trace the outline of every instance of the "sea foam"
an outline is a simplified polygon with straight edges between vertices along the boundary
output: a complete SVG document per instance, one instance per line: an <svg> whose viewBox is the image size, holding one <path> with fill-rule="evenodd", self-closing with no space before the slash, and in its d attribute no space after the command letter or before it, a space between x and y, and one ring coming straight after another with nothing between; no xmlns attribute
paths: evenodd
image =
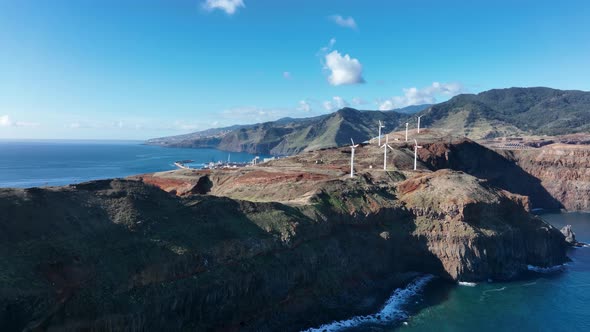
<svg viewBox="0 0 590 332"><path fill-rule="evenodd" d="M477 286L477 283L473 282L468 282L460 281L459 280L458 285L463 286L473 287Z"/></svg>
<svg viewBox="0 0 590 332"><path fill-rule="evenodd" d="M356 316L346 320L338 321L326 324L316 328L311 328L303 331L306 332L331 332L354 327L367 323L376 324L384 324L407 319L409 315L400 307L405 304L413 297L419 294L423 289L426 284L435 277L431 275L426 275L416 279L404 288L396 289L386 302L380 311L374 314L362 316Z"/></svg>
<svg viewBox="0 0 590 332"><path fill-rule="evenodd" d="M551 273L561 271L565 269L566 265L567 264L559 264L561 265L557 265L548 267L541 267L530 265L527 266L527 270L539 273Z"/></svg>

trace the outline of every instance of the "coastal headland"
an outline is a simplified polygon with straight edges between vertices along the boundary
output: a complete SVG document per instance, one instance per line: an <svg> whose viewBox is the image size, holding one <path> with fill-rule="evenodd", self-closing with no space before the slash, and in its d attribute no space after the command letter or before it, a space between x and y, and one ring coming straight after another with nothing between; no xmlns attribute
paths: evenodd
<svg viewBox="0 0 590 332"><path fill-rule="evenodd" d="M420 275L430 274L450 282L512 279L531 266L548 267L567 262L565 236L529 211L548 203L584 207L583 190L571 197L557 197L549 186L520 168L525 159L534 167L571 167L566 164L550 164L539 158L552 155L545 150L561 151L558 146L545 146L536 154L502 154L464 138L428 137L429 131L423 131L417 171L412 171L413 155L412 144L392 139L389 168L383 171L383 151L374 144L364 144L356 148L354 178L349 175L350 147L312 151L239 169L199 170L187 169L57 187L22 189L0 189L2 237L0 305L5 308L0 319L9 330L139 330L152 329L193 330L296 331L355 315L373 313L395 288L404 286Z"/></svg>

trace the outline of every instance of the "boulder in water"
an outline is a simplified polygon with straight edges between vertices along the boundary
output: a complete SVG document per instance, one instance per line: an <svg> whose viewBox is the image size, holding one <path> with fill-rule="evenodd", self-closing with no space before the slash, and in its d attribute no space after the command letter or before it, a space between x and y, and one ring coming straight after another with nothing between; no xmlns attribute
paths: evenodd
<svg viewBox="0 0 590 332"><path fill-rule="evenodd" d="M571 226L572 225L566 225L560 230L561 232L565 237L566 242L572 245L576 245L574 244L577 243L575 236L575 233L572 231Z"/></svg>
<svg viewBox="0 0 590 332"><path fill-rule="evenodd" d="M561 232L565 237L566 242L570 245L572 246L581 247L587 245L585 244L577 241L575 237L575 234L572 229L571 225L566 225L560 230Z"/></svg>

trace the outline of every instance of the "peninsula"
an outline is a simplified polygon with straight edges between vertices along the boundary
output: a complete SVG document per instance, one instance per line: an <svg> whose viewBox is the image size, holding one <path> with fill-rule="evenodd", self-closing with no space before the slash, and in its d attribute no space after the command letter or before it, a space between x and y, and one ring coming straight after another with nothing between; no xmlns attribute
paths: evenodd
<svg viewBox="0 0 590 332"><path fill-rule="evenodd" d="M355 315L375 312L394 289L405 285L421 275L430 274L451 282L512 279L531 266L549 267L567 262L565 237L561 232L530 213L531 202L543 202L545 195L527 197L508 191L512 176L523 176L511 169L504 178L472 164L482 160L510 163L507 159L468 139L424 142L417 171L412 171L413 157L412 145L400 141L393 143L388 171L371 166L382 165L382 151L376 144L360 144L356 149L354 178L349 178L350 147L318 150L239 169L198 170L187 169L60 187L21 189L0 189L2 237L2 258L0 303L9 315L0 319L8 329L100 330L167 329L268 331L273 330L296 331ZM467 173L480 172L481 179Z"/></svg>

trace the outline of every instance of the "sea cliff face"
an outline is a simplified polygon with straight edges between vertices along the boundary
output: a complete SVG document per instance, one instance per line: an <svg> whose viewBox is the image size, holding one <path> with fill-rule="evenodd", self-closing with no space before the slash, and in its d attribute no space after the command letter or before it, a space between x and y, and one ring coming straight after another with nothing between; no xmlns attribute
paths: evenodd
<svg viewBox="0 0 590 332"><path fill-rule="evenodd" d="M554 209L566 209L572 211L590 211L590 146L583 144L553 144L533 149L517 150L489 149L468 139L459 139L451 142L437 142L424 144L425 148L419 150L420 159L426 163L431 169L442 169L446 168L464 171L479 178L488 180L490 184L529 197L531 208Z"/></svg>
<svg viewBox="0 0 590 332"><path fill-rule="evenodd" d="M430 273L449 280L473 281L510 278L525 270L527 265L550 266L564 262L566 244L562 233L527 212L528 199L495 187L464 172L448 170L408 172L404 171L374 171L364 167L379 150L372 145L357 148L358 172L352 180L342 168L350 157L345 149L308 153L250 168L202 172L187 170L144 175L128 180L106 180L59 188L0 189L0 281L0 324L8 330L93 331L196 330L295 331L357 314L370 313L382 304L388 293L422 273Z"/></svg>
<svg viewBox="0 0 590 332"><path fill-rule="evenodd" d="M507 152L500 151L506 158L513 161L520 167L528 173L541 181L541 186L553 197L562 204L563 208L572 211L590 211L590 146L586 145L578 145L552 144L539 149Z"/></svg>
<svg viewBox="0 0 590 332"><path fill-rule="evenodd" d="M415 217L415 228L411 236L424 240L428 251L441 263L444 270L453 280L476 281L487 279L509 279L522 272L525 264L533 265L542 264L554 265L561 263L564 256L563 239L553 227L527 213L528 198L503 191L490 190L481 180L446 170L436 172L402 182L399 186L400 198Z"/></svg>

